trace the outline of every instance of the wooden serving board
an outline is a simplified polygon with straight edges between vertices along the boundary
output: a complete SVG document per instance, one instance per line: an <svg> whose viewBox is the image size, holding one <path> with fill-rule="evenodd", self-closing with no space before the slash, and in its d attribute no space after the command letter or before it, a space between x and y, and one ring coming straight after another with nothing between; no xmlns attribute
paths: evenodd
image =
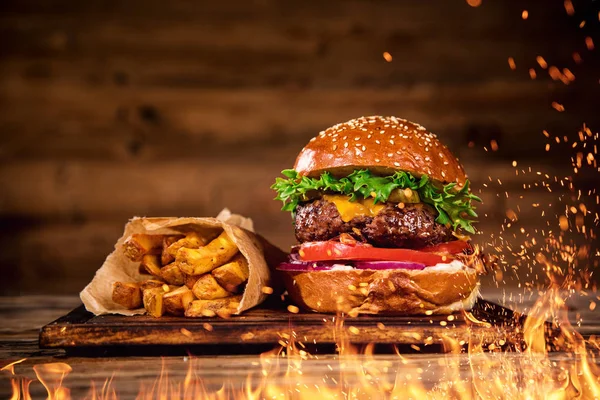
<svg viewBox="0 0 600 400"><path fill-rule="evenodd" d="M241 315L226 319L216 318L200 318L194 319L179 317L124 316L112 315L95 316L80 306L68 314L43 327L40 334L40 348L68 348L110 346L162 346L167 345L186 346L209 345L252 345L285 343L291 338L298 342L309 344L333 344L345 335L352 343L419 344L441 343L442 338L451 337L455 339L468 341L469 330L482 330L492 342L497 335L505 335L507 330L502 327L513 325L515 316L512 311L493 303L479 299L471 313L478 319L487 323L467 324L463 315L458 313L449 318L445 315L416 316L364 315L354 318L346 317L342 325L335 315L303 312L295 314L289 312L282 304L261 307L250 310Z"/></svg>

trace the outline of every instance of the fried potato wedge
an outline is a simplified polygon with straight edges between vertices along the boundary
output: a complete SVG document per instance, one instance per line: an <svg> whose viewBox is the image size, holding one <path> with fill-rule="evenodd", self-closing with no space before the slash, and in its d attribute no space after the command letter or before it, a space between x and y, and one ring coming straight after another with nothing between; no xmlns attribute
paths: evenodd
<svg viewBox="0 0 600 400"><path fill-rule="evenodd" d="M247 260L242 254L238 253L234 258L227 263L214 269L211 273L219 284L226 290L230 292L235 292L236 288L247 280L249 276L249 269Z"/></svg>
<svg viewBox="0 0 600 400"><path fill-rule="evenodd" d="M139 284L142 291L146 291L145 290L159 287L163 287L164 284L165 286L165 282L161 280L151 279L140 282Z"/></svg>
<svg viewBox="0 0 600 400"><path fill-rule="evenodd" d="M165 292L162 287L156 287L158 288L147 289L143 291L143 304L148 314L156 318L161 317L164 313L164 304L163 299Z"/></svg>
<svg viewBox="0 0 600 400"><path fill-rule="evenodd" d="M147 254L142 257L142 260L140 266L140 270L145 270L147 273L157 277L161 277L161 270L160 255L152 254Z"/></svg>
<svg viewBox="0 0 600 400"><path fill-rule="evenodd" d="M198 249L181 248L177 251L176 262L184 273L191 275L198 275L212 271L215 268L225 263L238 253L238 249L228 236L226 232L222 232L217 238L213 240L205 246Z"/></svg>
<svg viewBox="0 0 600 400"><path fill-rule="evenodd" d="M168 252L168 248L174 243L183 238L183 236L175 235L171 235L173 236L166 236L163 240L162 244L161 263L164 266L170 263L175 259L174 255L171 256Z"/></svg>
<svg viewBox="0 0 600 400"><path fill-rule="evenodd" d="M242 297L241 295L237 295L225 298L212 300L195 300L191 302L190 306L186 309L185 314L186 317L211 317L220 314L228 315L234 313L240 302Z"/></svg>
<svg viewBox="0 0 600 400"><path fill-rule="evenodd" d="M166 249L167 255L174 258L180 248L198 249L199 248L206 245L210 240L201 236L196 232L189 232L185 237L178 240L173 243Z"/></svg>
<svg viewBox="0 0 600 400"><path fill-rule="evenodd" d="M187 275L186 273L185 278L185 286L186 286L190 289L192 289L194 285L197 281L202 275Z"/></svg>
<svg viewBox="0 0 600 400"><path fill-rule="evenodd" d="M164 309L165 313L179 316L183 316L185 311L189 306L191 302L195 300L195 297L191 290L185 286L182 286L166 293L163 296Z"/></svg>
<svg viewBox="0 0 600 400"><path fill-rule="evenodd" d="M147 254L160 254L162 247L162 241L166 235L135 234L133 234L123 243L124 253L131 261L141 261L143 256Z"/></svg>
<svg viewBox="0 0 600 400"><path fill-rule="evenodd" d="M116 303L128 309L134 309L142 307L142 292L138 283L134 283L114 282L113 285L112 300Z"/></svg>
<svg viewBox="0 0 600 400"><path fill-rule="evenodd" d="M186 276L176 264L172 263L161 268L160 273L160 277L166 282L171 285L175 285L179 286L184 285Z"/></svg>
<svg viewBox="0 0 600 400"><path fill-rule="evenodd" d="M207 300L222 298L230 296L232 294L220 286L213 276L209 274L205 274L197 280L192 289L192 291L197 298Z"/></svg>

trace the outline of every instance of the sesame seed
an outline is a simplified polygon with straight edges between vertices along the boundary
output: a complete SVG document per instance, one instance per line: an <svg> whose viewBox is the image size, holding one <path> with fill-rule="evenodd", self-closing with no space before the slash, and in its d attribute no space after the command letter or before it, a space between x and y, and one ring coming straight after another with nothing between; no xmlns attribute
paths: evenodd
<svg viewBox="0 0 600 400"><path fill-rule="evenodd" d="M390 144L394 145L394 141L392 140L388 141L390 142Z"/></svg>
<svg viewBox="0 0 600 400"><path fill-rule="evenodd" d="M397 162L394 162L394 164L397 168L398 167L401 165Z"/></svg>
<svg viewBox="0 0 600 400"><path fill-rule="evenodd" d="M362 147L362 151L366 151L366 146L363 145Z"/></svg>
<svg viewBox="0 0 600 400"><path fill-rule="evenodd" d="M346 148L348 147L348 143L346 141L344 144L345 149Z"/></svg>
<svg viewBox="0 0 600 400"><path fill-rule="evenodd" d="M360 140L360 137L358 136L353 139L356 141Z"/></svg>
<svg viewBox="0 0 600 400"><path fill-rule="evenodd" d="M393 155L393 153L388 153L388 157L390 157L390 159Z"/></svg>
<svg viewBox="0 0 600 400"><path fill-rule="evenodd" d="M337 150L337 144L336 144L334 145L333 146L333 151Z"/></svg>
<svg viewBox="0 0 600 400"><path fill-rule="evenodd" d="M375 162L380 162L380 159L375 159Z"/></svg>

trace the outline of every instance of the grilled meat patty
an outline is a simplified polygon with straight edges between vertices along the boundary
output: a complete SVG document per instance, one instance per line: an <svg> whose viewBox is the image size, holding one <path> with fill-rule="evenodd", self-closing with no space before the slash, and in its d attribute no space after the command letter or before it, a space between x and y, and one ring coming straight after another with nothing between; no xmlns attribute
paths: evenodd
<svg viewBox="0 0 600 400"><path fill-rule="evenodd" d="M374 217L366 216L355 217L347 223L343 221L334 203L320 199L298 206L295 221L295 232L298 242L324 241L334 238L343 233L350 234L358 239L362 238L374 246L392 248L419 248L453 240L452 229L434 221L438 213L431 207L423 203L413 204L405 204L404 208L399 208L394 204L389 204Z"/></svg>

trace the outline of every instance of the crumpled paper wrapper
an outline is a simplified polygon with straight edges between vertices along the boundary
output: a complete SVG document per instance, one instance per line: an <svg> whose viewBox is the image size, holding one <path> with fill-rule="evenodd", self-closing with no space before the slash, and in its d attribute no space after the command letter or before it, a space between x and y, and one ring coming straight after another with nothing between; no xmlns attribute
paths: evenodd
<svg viewBox="0 0 600 400"><path fill-rule="evenodd" d="M112 290L114 281L135 282L148 279L148 275L140 275L139 270L139 262L134 262L128 259L123 253L123 243L133 234L145 233L150 234L178 234L195 231L215 238L223 229L236 244L242 254L249 261L249 277L240 303L236 310L238 314L259 304L267 298L266 294L262 293L262 288L273 284L267 260L271 260L273 264L285 258L285 253L269 243L261 237L253 233L253 224L251 219L232 213L225 208L216 218L157 218L135 217L126 224L123 236L118 240L113 251L107 258L92 280L83 290L80 294L80 298L88 311L96 315L108 314L133 315L145 314L145 309L129 310L112 301Z"/></svg>

